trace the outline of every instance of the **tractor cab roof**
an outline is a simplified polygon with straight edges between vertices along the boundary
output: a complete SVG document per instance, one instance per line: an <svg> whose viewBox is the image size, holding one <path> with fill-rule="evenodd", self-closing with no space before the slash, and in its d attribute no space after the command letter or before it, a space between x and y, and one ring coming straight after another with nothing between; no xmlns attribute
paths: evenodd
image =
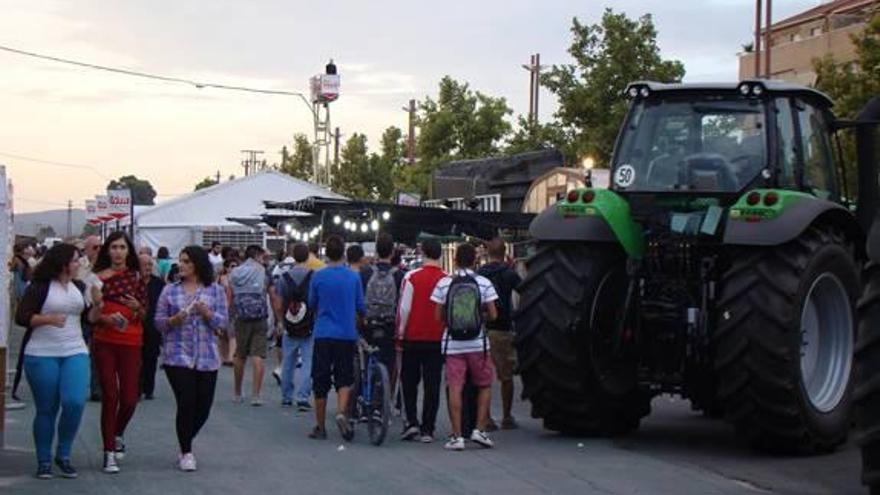
<svg viewBox="0 0 880 495"><path fill-rule="evenodd" d="M637 81L629 84L624 94L631 97L645 97L650 94L659 93L738 93L743 95L756 97L762 94L793 95L803 97L828 108L833 106L832 100L825 94L813 88L780 80L747 79L739 82L717 83L664 83L652 81ZM753 88L758 87L762 88L757 92L753 92Z"/></svg>

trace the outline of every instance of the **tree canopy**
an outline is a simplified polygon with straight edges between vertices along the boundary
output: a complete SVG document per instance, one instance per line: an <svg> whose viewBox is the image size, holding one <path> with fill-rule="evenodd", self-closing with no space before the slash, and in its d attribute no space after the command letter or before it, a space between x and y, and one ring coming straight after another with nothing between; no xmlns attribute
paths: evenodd
<svg viewBox="0 0 880 495"><path fill-rule="evenodd" d="M194 186L194 191L196 191L216 185L218 182L214 179L210 177L206 177Z"/></svg>
<svg viewBox="0 0 880 495"><path fill-rule="evenodd" d="M541 77L542 84L557 96L559 106L555 115L564 137L562 150L568 163L579 162L583 156L592 156L598 165L608 165L618 131L626 111L626 101L621 96L628 83L638 80L653 80L663 82L678 82L684 77L685 69L680 61L663 59L656 41L657 33L651 16L647 14L634 21L622 13L616 13L611 9L606 9L601 21L593 25L584 25L575 17L571 30L573 38L568 51L574 60L573 64L555 65Z"/></svg>
<svg viewBox="0 0 880 495"><path fill-rule="evenodd" d="M293 153L289 152L287 146L283 147L281 152L282 156L282 161L278 170L301 180L310 180L312 176L314 159L313 150L307 136L300 133L294 134L293 149Z"/></svg>

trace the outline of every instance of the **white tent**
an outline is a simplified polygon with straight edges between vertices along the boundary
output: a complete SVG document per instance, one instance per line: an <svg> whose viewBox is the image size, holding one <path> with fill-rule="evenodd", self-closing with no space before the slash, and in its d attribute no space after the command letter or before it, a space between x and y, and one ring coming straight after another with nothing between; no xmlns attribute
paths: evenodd
<svg viewBox="0 0 880 495"><path fill-rule="evenodd" d="M266 237L265 233L228 220L229 217L251 217L258 216L266 211L263 204L263 200L293 201L315 196L339 198L343 197L317 185L274 171L264 171L241 178L232 180L185 195L135 213L136 244L152 247L154 254L159 246L167 246L173 256L187 245L194 244L208 246L216 239L226 245L242 246L254 243L265 245Z"/></svg>

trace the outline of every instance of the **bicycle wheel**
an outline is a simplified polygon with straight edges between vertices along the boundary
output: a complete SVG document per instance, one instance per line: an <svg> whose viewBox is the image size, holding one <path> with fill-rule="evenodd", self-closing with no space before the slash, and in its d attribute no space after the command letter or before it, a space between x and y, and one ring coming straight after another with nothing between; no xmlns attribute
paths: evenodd
<svg viewBox="0 0 880 495"><path fill-rule="evenodd" d="M389 373L385 365L375 360L372 365L371 382L371 399L368 409L369 416L368 421L368 430L371 443L377 446L381 445L386 437L390 421L391 408L390 387Z"/></svg>

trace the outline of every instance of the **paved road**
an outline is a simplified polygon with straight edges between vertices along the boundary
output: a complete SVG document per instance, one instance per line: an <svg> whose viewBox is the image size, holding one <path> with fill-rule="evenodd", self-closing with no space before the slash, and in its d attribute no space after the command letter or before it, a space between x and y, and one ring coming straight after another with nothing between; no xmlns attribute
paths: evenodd
<svg viewBox="0 0 880 495"><path fill-rule="evenodd" d="M175 470L176 443L173 431L173 400L164 377L160 376L157 400L141 402L127 434L128 454L117 476L100 473L99 404L89 403L74 450L74 460L82 475L79 480L40 481L33 478L34 460L30 431L33 408L8 413L7 449L0 452L0 493L25 494L185 493L218 495L228 493L317 493L340 494L387 493L424 495L438 493L520 494L543 493L590 494L863 494L858 481L859 457L852 445L832 455L808 458L763 457L739 445L727 425L690 412L685 402L662 398L654 401L654 413L637 433L622 439L571 439L542 431L538 422L527 417L526 404L516 404L521 430L494 434L498 448L484 451L470 445L464 453L445 452L440 444L426 445L399 442L396 437L378 449L364 442L365 431L342 451L335 430L328 441L318 442L305 438L312 424L311 417L278 407L279 392L273 381L268 387L269 405L259 408L231 403L231 369L222 369L217 398L210 420L194 445L200 471L186 474ZM440 430L448 428L443 412Z"/></svg>

